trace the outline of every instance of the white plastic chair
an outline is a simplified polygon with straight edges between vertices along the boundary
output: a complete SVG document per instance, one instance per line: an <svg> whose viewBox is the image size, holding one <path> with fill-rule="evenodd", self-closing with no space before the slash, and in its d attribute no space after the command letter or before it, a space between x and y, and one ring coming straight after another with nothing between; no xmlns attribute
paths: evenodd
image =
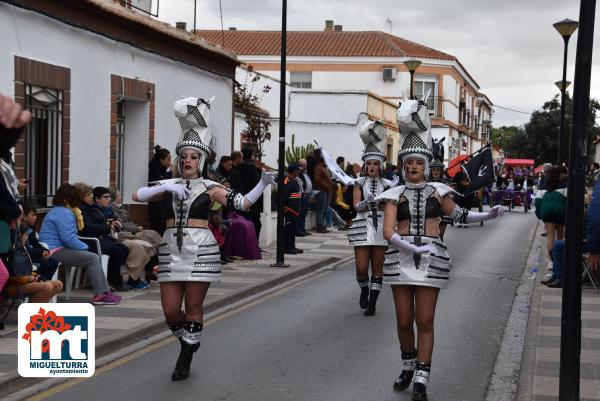
<svg viewBox="0 0 600 401"><path fill-rule="evenodd" d="M78 289L81 277L81 273L83 269L81 266L76 266L64 265L65 271L65 299L69 301L74 279L75 281L75 288ZM108 261L108 256L102 254L99 238L89 237L84 237L78 236L78 239L84 241L92 241L96 242L97 254L100 259L102 264L102 269L106 278L107 273Z"/></svg>
<svg viewBox="0 0 600 401"><path fill-rule="evenodd" d="M599 288L600 284L598 280L591 270L588 263L587 254L584 254L582 260L582 266L583 270L582 275L582 281L587 276L589 279L596 293L600 292Z"/></svg>

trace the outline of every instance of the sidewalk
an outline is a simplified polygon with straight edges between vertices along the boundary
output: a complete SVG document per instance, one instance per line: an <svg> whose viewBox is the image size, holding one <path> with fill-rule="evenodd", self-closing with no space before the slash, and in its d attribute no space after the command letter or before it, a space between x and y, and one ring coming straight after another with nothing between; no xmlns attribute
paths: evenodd
<svg viewBox="0 0 600 401"><path fill-rule="evenodd" d="M518 400L546 401L558 400L559 388L559 373L561 330L560 324L561 316L562 289L552 289L541 284L540 280L545 279L547 256L543 251L539 274L535 284L531 310L522 362L518 396ZM600 294L595 292L590 283L584 283L582 299L582 320L580 397L581 401L600 400Z"/></svg>
<svg viewBox="0 0 600 401"><path fill-rule="evenodd" d="M292 279L311 272L329 264L353 256L352 249L349 245L345 232L332 232L327 234L314 233L310 236L297 238L297 246L305 252L298 255L285 255L285 262L290 264L290 268L276 268L269 266L275 261L276 251L274 246L267 248L262 260L254 261L238 261L222 266L222 282L211 285L204 306L205 314ZM96 359L101 357L127 345L167 329L161 307L159 285L154 281L150 288L144 291L131 291L119 294L124 298L118 306L96 306ZM6 330L0 331L0 397L28 384L27 379L21 378L16 371L17 363L17 328L16 307L7 318ZM73 290L70 302L89 302L91 295L90 290ZM59 302L65 302L63 297L59 296Z"/></svg>

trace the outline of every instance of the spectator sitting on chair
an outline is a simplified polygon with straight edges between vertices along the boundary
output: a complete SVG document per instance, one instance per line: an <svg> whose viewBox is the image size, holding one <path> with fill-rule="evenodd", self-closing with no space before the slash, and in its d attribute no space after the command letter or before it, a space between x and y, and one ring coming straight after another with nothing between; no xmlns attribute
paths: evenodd
<svg viewBox="0 0 600 401"><path fill-rule="evenodd" d="M127 285L130 289L143 290L149 287L148 283L141 279L144 268L157 253L155 246L149 242L138 238L129 233L123 233L123 224L116 217L111 206L111 201L112 197L108 188L102 187L95 187L93 191L94 204L93 207L101 211L107 224L113 222L120 223L111 227L110 236L129 249L125 262L129 275ZM123 281L119 280L117 283Z"/></svg>
<svg viewBox="0 0 600 401"><path fill-rule="evenodd" d="M148 282L157 280L157 276L153 273L153 268L158 265L158 252L159 246L162 241L162 237L157 231L150 229L146 229L132 221L129 212L122 206L122 195L116 188L110 187L109 190L112 200L111 207L113 217L119 220L123 226L123 230L117 233L120 241L137 239L147 242L153 246L154 250L150 259L145 268L146 272L145 279ZM128 264L131 256L131 249L128 259ZM147 244L143 244L145 249Z"/></svg>
<svg viewBox="0 0 600 401"><path fill-rule="evenodd" d="M126 261L129 251L127 247L111 237L111 231L121 227L121 223L116 220L107 220L103 214L102 210L97 203L103 199L106 202L110 203L110 195L107 190L105 194L95 196L92 191L92 187L82 183L74 184L79 191L82 201L80 207L84 221L84 225L83 229L79 231L79 235L85 237L93 237L99 239L102 253L109 256L107 277L109 285L116 291L128 291L127 286L123 284L121 273L121 267ZM91 252L97 252L95 241L88 244Z"/></svg>
<svg viewBox="0 0 600 401"><path fill-rule="evenodd" d="M62 291L63 286L61 281L57 280L47 280L36 272L33 271L33 264L27 249L27 244L29 237L29 226L25 223L21 223L19 228L17 241L13 253L10 271L10 276L6 289L8 295L14 297L27 295L32 303L47 303L56 295Z"/></svg>
<svg viewBox="0 0 600 401"><path fill-rule="evenodd" d="M31 206L25 205L23 209L23 217L22 222L25 223L28 228L28 240L26 245L33 264L38 264L37 273L47 281L52 279L58 267L59 263L56 259L52 258L46 244L40 243L38 233L35 229L35 225L37 220L37 212L35 208Z"/></svg>
<svg viewBox="0 0 600 401"><path fill-rule="evenodd" d="M81 201L79 193L73 185L64 183L57 189L52 201L54 206L47 214L44 219L40 231L40 241L48 245L52 257L65 265L82 267L86 272L91 283L94 294L91 304L117 304L122 300L120 296L111 293L98 255L88 252L88 246L77 238L77 230L83 226L83 220L77 220L75 214L72 210L77 208Z"/></svg>

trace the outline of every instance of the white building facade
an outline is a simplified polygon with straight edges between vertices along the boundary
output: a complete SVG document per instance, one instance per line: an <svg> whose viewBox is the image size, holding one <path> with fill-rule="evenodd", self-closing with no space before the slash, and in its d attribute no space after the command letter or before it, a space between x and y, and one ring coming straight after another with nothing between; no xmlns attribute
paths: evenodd
<svg viewBox="0 0 600 401"><path fill-rule="evenodd" d="M408 60L417 59L422 62L414 74L414 95L420 98L430 92L428 105L432 113L433 135L436 139L445 138L446 162L457 156L472 153L488 142L491 131L492 103L486 95L480 92L480 87L456 57L382 32L344 32L340 26L335 32L329 23L324 32L288 32L288 49L286 82L297 88L319 92L338 91L367 91L396 104L409 97L410 85L410 74L403 63ZM237 53L239 60L250 66L256 71L276 79L280 78L279 52L278 47L280 32L250 31L229 30L224 32L218 31L196 31L199 36L219 44Z"/></svg>
<svg viewBox="0 0 600 401"><path fill-rule="evenodd" d="M173 112L173 102L185 96L209 97L216 96L211 112L213 134L218 136L219 154L230 154L232 147L233 121L233 83L237 61L232 53L208 44L190 34L131 11L112 1L96 0L77 3L40 0L36 1L16 1L11 5L0 2L0 35L3 39L0 55L0 92L12 96L33 112L34 119L15 149L16 170L19 177L32 180L27 195L38 206L46 206L59 183L66 181L118 187L123 193L124 203L131 203L131 192L147 182L149 161L156 143L173 151L181 131Z"/></svg>

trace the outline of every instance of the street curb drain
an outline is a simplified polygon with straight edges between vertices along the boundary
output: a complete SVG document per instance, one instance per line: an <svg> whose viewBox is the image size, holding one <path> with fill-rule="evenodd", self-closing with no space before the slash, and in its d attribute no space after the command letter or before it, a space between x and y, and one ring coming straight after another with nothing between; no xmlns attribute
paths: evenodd
<svg viewBox="0 0 600 401"><path fill-rule="evenodd" d="M538 222L534 231L530 250L521 279L521 284L517 287L510 314L505 327L501 344L494 367L492 371L486 395L485 401L513 400L517 398L522 359L531 308L531 303L536 277L535 272L540 271L539 264L542 246L540 240L541 226Z"/></svg>

